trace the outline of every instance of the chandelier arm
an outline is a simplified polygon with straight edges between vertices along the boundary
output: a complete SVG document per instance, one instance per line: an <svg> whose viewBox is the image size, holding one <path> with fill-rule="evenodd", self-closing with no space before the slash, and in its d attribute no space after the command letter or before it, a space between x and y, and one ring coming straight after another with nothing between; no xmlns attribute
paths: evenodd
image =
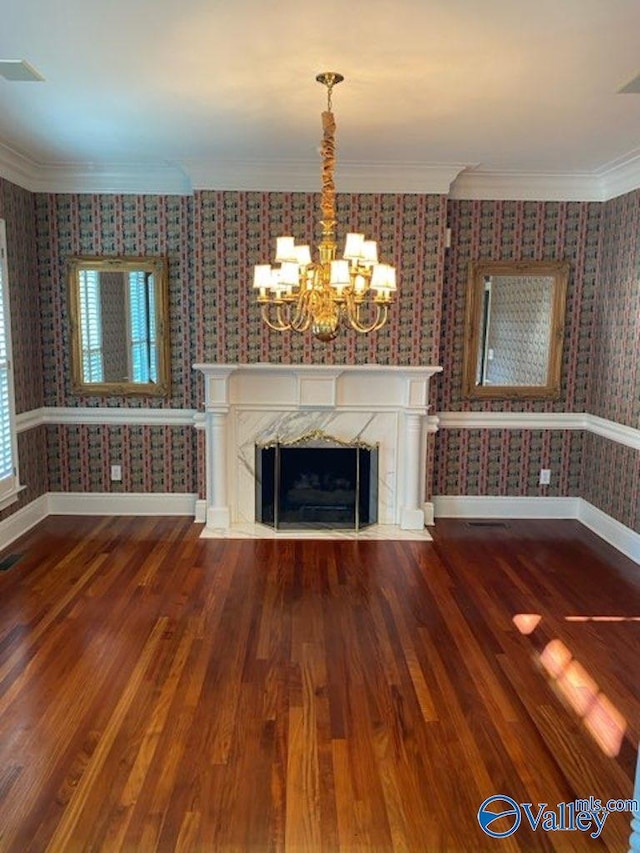
<svg viewBox="0 0 640 853"><path fill-rule="evenodd" d="M313 318L310 303L310 297L311 291L301 290L301 291L295 306L295 310L291 322L291 328L300 332L306 331L311 325Z"/></svg>
<svg viewBox="0 0 640 853"><path fill-rule="evenodd" d="M311 325L313 318L310 312L296 311L291 321L291 328L299 332L305 332Z"/></svg>
<svg viewBox="0 0 640 853"><path fill-rule="evenodd" d="M352 300L348 300L344 314L345 319L349 326L359 333L365 334L370 333L379 329L386 323L388 315L388 306L385 304L375 304L376 312L374 320L367 324L362 322L360 318L360 306L355 304Z"/></svg>
<svg viewBox="0 0 640 853"><path fill-rule="evenodd" d="M262 319L268 327L276 331L289 331L292 327L291 323L285 320L282 315L282 305L274 305L274 303L269 303L261 305L261 315ZM275 307L276 311L276 322L273 322L269 316L271 307Z"/></svg>

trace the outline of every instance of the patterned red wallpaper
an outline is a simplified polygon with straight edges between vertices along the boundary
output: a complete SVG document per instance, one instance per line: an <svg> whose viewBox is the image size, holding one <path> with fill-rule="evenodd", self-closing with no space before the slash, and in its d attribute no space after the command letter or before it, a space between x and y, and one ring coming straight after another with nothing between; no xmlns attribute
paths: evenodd
<svg viewBox="0 0 640 853"><path fill-rule="evenodd" d="M599 284L596 295L593 328L593 346L587 411L635 428L640 428L640 190L605 203L602 220L602 248L599 258Z"/></svg>
<svg viewBox="0 0 640 853"><path fill-rule="evenodd" d="M452 245L446 258L440 359L444 369L442 380L438 385L437 408L441 411L584 411L592 341L592 323L602 211L603 205L598 203L502 201L449 201L449 224L452 230ZM555 401L465 401L462 397L462 362L466 287L469 261L478 259L497 260L567 260L571 263L568 291L561 397Z"/></svg>
<svg viewBox="0 0 640 853"><path fill-rule="evenodd" d="M262 322L250 290L252 264L271 258L276 236L286 231L313 244L318 233L319 197L311 193L277 193L200 192L192 199L184 197L41 195L36 200L42 301L45 390L45 404L55 406L101 405L199 407L202 402L202 385L190 366L197 361L253 362L354 363L369 361L390 364L434 363L438 358L443 271L446 200L438 196L402 195L359 195L337 196L338 219L379 239L380 256L396 264L402 286L388 326L373 336L344 335L327 347L306 336L284 335L269 330ZM66 260L73 254L161 254L169 257L172 394L170 400L81 397L71 393L66 282ZM131 445L171 450L154 436L152 427L92 429L60 426L48 432L52 490L109 490L108 464L121 460ZM193 461L197 440L191 428L173 428L171 445L186 463L177 467L170 453L131 453L125 461L124 490L165 491L168 482L176 492L204 491L203 472Z"/></svg>
<svg viewBox="0 0 640 853"><path fill-rule="evenodd" d="M640 451L590 433L585 436L581 488L581 496L598 508L640 534Z"/></svg>
<svg viewBox="0 0 640 853"><path fill-rule="evenodd" d="M194 396L193 356L194 312L197 283L193 281L191 265L192 223L192 198L180 196L85 195L48 194L36 196L37 235L41 298L44 387L45 404L49 406L95 406L122 405L132 407L192 407ZM79 255L143 255L168 256L171 324L171 369L172 393L169 399L147 397L123 398L76 395L72 393L69 354L69 316L67 300L67 263L70 256Z"/></svg>
<svg viewBox="0 0 640 853"><path fill-rule="evenodd" d="M596 281L602 205L593 203L502 201L449 201L449 224L452 230L452 245L446 259L441 344L441 362L444 368L435 403L438 411L506 411L547 412L584 411L592 340L592 315ZM469 261L480 260L568 260L571 264L568 293L561 397L555 401L469 401L462 398L462 367L466 289ZM582 433L542 430L505 430L442 430L436 437L436 460L433 493L441 495L574 496L580 494ZM543 467L552 469L551 486L538 486L539 470Z"/></svg>
<svg viewBox="0 0 640 853"><path fill-rule="evenodd" d="M0 178L0 218L6 221L7 248L10 288L10 306L12 318L12 334L16 403L16 409L18 413L38 408L43 405L43 395L41 313L36 246L35 198L33 194Z"/></svg>
<svg viewBox="0 0 640 853"><path fill-rule="evenodd" d="M261 320L251 293L250 283L253 264L272 260L277 236L286 232L312 245L318 240L319 196L307 193L200 192L194 198L194 278L197 285L195 335L197 360L206 362L345 363L424 364L436 361L439 347L439 325L446 204L442 197L411 195L338 195L337 200L338 221L378 239L380 257L396 265L401 284L398 303L392 310L390 322L379 332L366 336L342 334L329 345L320 344L308 335L285 335L269 330Z"/></svg>
<svg viewBox="0 0 640 853"><path fill-rule="evenodd" d="M636 429L640 428L640 190L605 203L602 220L602 247L599 258L599 277L595 300L592 336L593 340L587 410L596 415ZM586 437L582 471L581 492L585 499L634 530L640 533L640 451L619 444L595 435Z"/></svg>
<svg viewBox="0 0 640 853"><path fill-rule="evenodd" d="M443 429L437 435L433 494L437 495L550 496L579 496L584 435L582 431L559 430L465 429ZM540 468L549 468L552 473L551 485L539 486Z"/></svg>
<svg viewBox="0 0 640 853"><path fill-rule="evenodd" d="M201 406L202 387L191 366L195 361L336 363L443 364L444 372L433 384L434 411L584 411L589 405L595 413L638 426L638 245L639 193L603 204L490 201L449 201L439 196L366 194L338 196L338 219L379 239L381 255L397 265L401 280L400 300L389 326L372 337L343 336L328 348L314 343L307 336L284 336L265 329L250 294L251 265L271 257L276 235L286 230L312 243L317 232L318 195L302 193L197 192L194 196L32 195L3 182L0 186L0 214L5 216L21 249L13 260L12 277L24 282L16 309L20 377L18 393L21 407L118 405L193 408ZM161 254L169 257L172 355L172 394L170 399L77 397L70 392L66 290L66 258L79 254ZM464 305L468 261L476 259L567 259L571 264L561 398L546 402L467 402L461 396ZM637 493L637 479L624 479L624 497L611 501L612 484L604 476L610 461L621 462L611 444L577 432L538 430L443 430L428 443L435 473L428 494L584 495L595 504L638 526L637 516L624 509ZM125 461L124 490L203 492L203 436L189 427L58 427L49 427L37 440L38 454L49 455L49 489L110 490L107 466L112 461ZM536 484L540 466L553 470L552 486L542 489ZM584 462L587 452L597 454L599 479ZM443 249L447 220L452 229L452 249ZM636 471L638 454L630 452L622 461ZM32 478L42 486L41 472Z"/></svg>
<svg viewBox="0 0 640 853"><path fill-rule="evenodd" d="M197 489L197 434L193 427L129 425L108 426L80 425L47 426L47 450L51 491L103 492L118 491L152 493L195 493ZM122 483L113 483L110 478L110 466L112 462L122 465Z"/></svg>
<svg viewBox="0 0 640 853"><path fill-rule="evenodd" d="M43 404L42 343L36 237L35 204L34 195L0 177L0 218L5 219L7 239L7 262L9 274L16 412L21 413L40 408ZM20 494L17 502L0 512L0 520L4 519L46 492L48 473L44 428L40 427L18 436L18 457L21 482L28 487Z"/></svg>

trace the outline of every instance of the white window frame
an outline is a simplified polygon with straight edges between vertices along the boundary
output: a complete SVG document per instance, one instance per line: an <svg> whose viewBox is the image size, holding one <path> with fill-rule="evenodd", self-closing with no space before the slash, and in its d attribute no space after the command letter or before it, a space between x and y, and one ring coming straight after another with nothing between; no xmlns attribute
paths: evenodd
<svg viewBox="0 0 640 853"><path fill-rule="evenodd" d="M3 314L3 322L0 326L0 336L4 330L5 360L0 359L0 387L3 374L7 377L7 399L3 400L0 392L0 443L4 438L3 433L6 428L9 432L8 441L10 449L9 470L4 476L0 476L0 511L16 501L18 493L22 488L19 478L15 401L10 302L10 290L7 257L6 222L0 219L0 310Z"/></svg>

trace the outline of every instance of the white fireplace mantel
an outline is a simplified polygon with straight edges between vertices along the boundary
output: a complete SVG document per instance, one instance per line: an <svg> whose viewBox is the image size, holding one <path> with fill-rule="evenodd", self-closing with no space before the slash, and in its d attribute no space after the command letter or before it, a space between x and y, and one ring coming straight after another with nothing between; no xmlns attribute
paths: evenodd
<svg viewBox="0 0 640 853"><path fill-rule="evenodd" d="M379 444L379 524L395 525L405 530L422 530L431 511L424 501L427 419L430 378L443 368L436 366L412 367L377 365L282 365L255 363L251 364L195 364L194 368L203 374L205 382L206 482L206 526L211 530L230 530L236 525L251 523L255 520L255 488L254 475L255 445L277 439L285 443L315 429L348 441L358 439Z"/></svg>

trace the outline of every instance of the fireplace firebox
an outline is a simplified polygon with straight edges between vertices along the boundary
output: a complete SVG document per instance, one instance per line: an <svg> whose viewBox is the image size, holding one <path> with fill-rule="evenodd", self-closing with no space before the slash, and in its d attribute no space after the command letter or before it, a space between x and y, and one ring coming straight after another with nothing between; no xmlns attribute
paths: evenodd
<svg viewBox="0 0 640 853"><path fill-rule="evenodd" d="M285 445L277 443L266 446L256 445L256 521L277 529L311 529L322 528L358 530L378 522L378 448L362 444L340 444L330 439L302 441Z"/></svg>

